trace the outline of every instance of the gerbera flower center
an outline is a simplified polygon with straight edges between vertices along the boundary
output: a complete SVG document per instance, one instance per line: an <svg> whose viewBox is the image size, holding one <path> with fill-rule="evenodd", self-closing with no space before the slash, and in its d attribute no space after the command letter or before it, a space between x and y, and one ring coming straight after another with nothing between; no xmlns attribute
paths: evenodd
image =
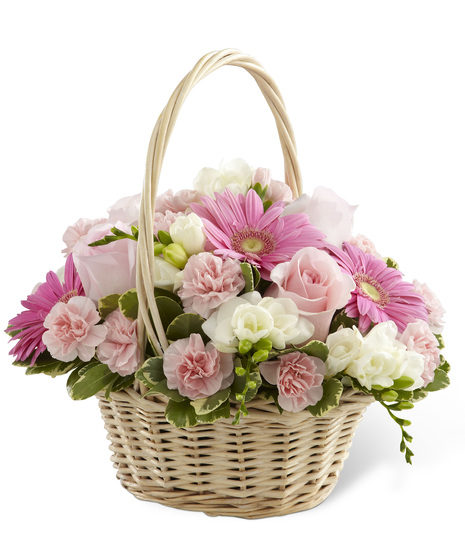
<svg viewBox="0 0 465 558"><path fill-rule="evenodd" d="M252 227L245 227L245 228L234 233L231 239L231 245L234 251L243 254L255 254L260 257L274 252L276 248L276 241L274 236L268 229L257 230Z"/></svg>
<svg viewBox="0 0 465 558"><path fill-rule="evenodd" d="M380 283L373 278L364 274L358 273L354 275L354 279L356 283L362 294L366 296L375 302L379 307L384 308L388 304L390 299L388 294L384 288L380 284Z"/></svg>
<svg viewBox="0 0 465 558"><path fill-rule="evenodd" d="M58 302L62 302L66 303L72 298L79 295L76 289L72 289L74 290L69 291L62 296L59 300Z"/></svg>

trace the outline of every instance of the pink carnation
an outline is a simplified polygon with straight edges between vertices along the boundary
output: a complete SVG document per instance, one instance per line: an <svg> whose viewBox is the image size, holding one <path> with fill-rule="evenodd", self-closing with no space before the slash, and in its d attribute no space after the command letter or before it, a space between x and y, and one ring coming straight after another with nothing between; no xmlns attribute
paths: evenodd
<svg viewBox="0 0 465 558"><path fill-rule="evenodd" d="M108 315L105 321L107 331L105 340L98 346L97 353L98 358L102 363L107 364L111 371L124 376L130 375L137 370L140 357L140 352L137 340L137 322L133 320L126 318L121 311L118 309Z"/></svg>
<svg viewBox="0 0 465 558"><path fill-rule="evenodd" d="M429 288L426 284L422 284L418 281L414 279L413 283L415 290L423 297L428 314L428 322L433 333L440 334L444 328L444 324L443 320L445 311L438 298Z"/></svg>
<svg viewBox="0 0 465 558"><path fill-rule="evenodd" d="M253 186L258 183L262 186L268 186L265 196L265 201L271 200L273 202L282 201L288 203L292 202L293 200L292 192L289 186L284 183L271 178L271 170L264 168L259 168L255 170L252 181Z"/></svg>
<svg viewBox="0 0 465 558"><path fill-rule="evenodd" d="M364 253L373 255L378 258L382 258L380 254L376 249L374 243L367 237L361 234L357 234L357 235L350 238L348 242L353 245L361 249Z"/></svg>
<svg viewBox="0 0 465 558"><path fill-rule="evenodd" d="M325 372L325 364L319 359L298 352L294 352L280 356L276 361L266 361L259 364L260 371L266 381L278 387L278 403L285 410L293 412L301 411L310 405L314 405L323 397L323 391L322 384Z"/></svg>
<svg viewBox="0 0 465 558"><path fill-rule="evenodd" d="M408 324L398 340L406 345L407 349L414 351L420 354L424 357L424 370L422 377L425 386L431 382L434 378L434 373L440 362L440 355L439 344L437 339L426 322L422 320L417 320Z"/></svg>
<svg viewBox="0 0 465 558"><path fill-rule="evenodd" d="M63 240L66 244L66 248L61 251L66 255L68 255L73 252L74 247L78 241L88 233L93 226L106 222L106 219L93 219L93 220L82 218L75 223L67 228L63 236Z"/></svg>
<svg viewBox="0 0 465 558"><path fill-rule="evenodd" d="M178 292L186 312L194 312L207 319L223 303L239 294L245 285L245 281L239 264L236 260L230 259L225 260L210 253L204 252L190 257L183 272L182 285Z"/></svg>
<svg viewBox="0 0 465 558"><path fill-rule="evenodd" d="M95 348L104 340L106 333L105 325L96 325L101 320L93 302L88 298L81 296L74 296L67 302L58 302L50 311L43 324L46 330L41 338L53 358L65 362L70 362L78 358L85 362L91 360L95 353Z"/></svg>
<svg viewBox="0 0 465 558"><path fill-rule="evenodd" d="M166 231L164 232L169 232L170 227L176 220L180 216L184 215L183 211L174 213L168 209L165 213L159 212L155 212L154 217L154 233L157 234L161 230Z"/></svg>
<svg viewBox="0 0 465 558"><path fill-rule="evenodd" d="M177 389L181 395L193 400L207 397L231 385L234 376L233 359L233 354L219 352L210 341L205 346L200 334L191 334L189 338L177 340L168 347L164 354L164 371L169 389Z"/></svg>
<svg viewBox="0 0 465 558"><path fill-rule="evenodd" d="M157 197L156 202L156 206L155 208L157 212L166 213L168 210L174 213L185 212L190 209L191 203L195 202L199 202L202 195L199 191L188 189L184 189L175 194L174 195L171 189Z"/></svg>

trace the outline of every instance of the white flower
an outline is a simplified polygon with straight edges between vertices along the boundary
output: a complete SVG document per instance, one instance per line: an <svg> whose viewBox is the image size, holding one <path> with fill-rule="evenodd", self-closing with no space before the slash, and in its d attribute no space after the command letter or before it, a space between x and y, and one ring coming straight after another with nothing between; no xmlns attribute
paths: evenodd
<svg viewBox="0 0 465 558"><path fill-rule="evenodd" d="M174 290L174 286L177 281L176 275L181 271L176 267L163 259L159 257L155 257L154 260L155 273L154 280L154 286L159 287L172 292Z"/></svg>
<svg viewBox="0 0 465 558"><path fill-rule="evenodd" d="M215 192L222 193L226 188L230 190L236 195L240 193L245 195L247 191L252 184L253 170L243 159L238 158L228 162L221 162L219 170L206 167L200 171L194 180L194 189L204 194L214 198Z"/></svg>
<svg viewBox="0 0 465 558"><path fill-rule="evenodd" d="M346 369L359 355L363 338L358 329L354 326L353 328L342 328L327 336L326 343L329 350L329 354L326 362L327 376L332 376Z"/></svg>
<svg viewBox="0 0 465 558"><path fill-rule="evenodd" d="M173 242L181 245L189 256L195 254L205 251L204 250L206 239L201 218L193 213L189 213L191 214L179 216L170 226L169 232Z"/></svg>
<svg viewBox="0 0 465 558"><path fill-rule="evenodd" d="M413 390L423 386L422 374L424 367L424 360L423 356L413 351L408 350L404 344L396 340L397 328L393 321L389 321L377 324L363 340L358 358L349 365L346 371L348 375L357 379L361 385L369 389L379 386L383 388L390 388L398 378L405 377L411 379L414 384L404 389Z"/></svg>
<svg viewBox="0 0 465 558"><path fill-rule="evenodd" d="M266 297L262 299L260 294L255 291L231 299L220 306L202 326L204 331L212 340L217 349L223 352L234 353L240 340L249 340L252 344L264 338L269 338L276 349L284 349L287 343L300 343L309 339L312 335L314 330L313 325L304 318L300 318L297 307L291 299Z"/></svg>

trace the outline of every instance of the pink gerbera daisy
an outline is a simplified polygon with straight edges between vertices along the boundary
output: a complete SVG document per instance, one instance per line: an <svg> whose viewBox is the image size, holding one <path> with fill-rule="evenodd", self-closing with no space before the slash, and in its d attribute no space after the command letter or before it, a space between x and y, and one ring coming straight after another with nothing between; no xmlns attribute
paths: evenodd
<svg viewBox="0 0 465 558"><path fill-rule="evenodd" d="M289 261L296 252L302 248L310 246L323 248L325 234L310 224L308 216L302 213L280 216L285 206L284 202L273 203L265 212L262 200L254 190L248 190L246 197L242 194L235 195L227 189L222 193L215 193L215 200L207 196L201 198L203 205L195 203L191 205L192 211L202 218L207 237L214 249L214 254L249 262L259 268L264 279L270 280L270 271L279 263Z"/></svg>
<svg viewBox="0 0 465 558"><path fill-rule="evenodd" d="M356 284L356 289L352 292L352 296L345 308L346 315L353 318L359 318L359 329L363 332L367 330L372 323L376 324L390 320L394 321L400 331L403 332L409 323L418 319L427 320L427 310L423 299L419 293L415 291L414 284L402 281L402 275L398 270L388 267L384 261L374 256L364 252L359 248L349 243L345 242L342 250L332 246L327 247L344 272L352 276Z"/></svg>
<svg viewBox="0 0 465 558"><path fill-rule="evenodd" d="M45 351L46 347L42 340L43 333L45 333L44 320L57 302L67 302L74 296L85 296L81 282L74 265L72 253L66 259L63 284L55 273L51 271L47 274L45 283L40 284L36 291L20 303L27 309L10 320L6 333L16 332L12 339L18 341L9 353L15 356L17 361L24 361L32 355L31 366L35 363L39 355Z"/></svg>

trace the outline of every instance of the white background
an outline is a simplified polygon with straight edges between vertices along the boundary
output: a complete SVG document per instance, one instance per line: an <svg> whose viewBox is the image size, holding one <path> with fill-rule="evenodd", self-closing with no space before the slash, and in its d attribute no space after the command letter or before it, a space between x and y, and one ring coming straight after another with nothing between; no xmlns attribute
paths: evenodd
<svg viewBox="0 0 465 558"><path fill-rule="evenodd" d="M155 121L175 86L205 52L234 46L258 58L280 86L296 133L305 189L309 194L318 184L330 187L358 206L355 230L371 237L381 252L396 259L408 280L416 278L429 284L447 309L446 355L452 366L450 389L430 397L404 416L412 419L414 466L407 466L398 450L399 430L380 407L369 408L357 433L339 483L326 502L313 510L282 518L248 521L179 511L139 501L120 487L110 462L110 454L96 400L75 403L66 396L65 378L25 377L22 370L11 366L6 335L2 347L1 456L1 493L0 552L4 557L39 556L256 556L384 556L428 553L459 557L463 526L465 435L464 425L463 312L464 308L463 217L465 174L465 11L463 1L317 2L188 1L164 2L129 1L29 2L19 0L0 3L0 58L1 310L2 327L21 310L20 302L47 271L63 265L61 237L66 227L81 217L106 216L106 208L122 196L137 193L142 184L146 146ZM188 187L201 166L217 166L222 158L244 157L252 166L271 166L277 179L282 178L282 160L272 117L252 78L238 68L224 68L200 83L186 103L170 145L162 177L162 189Z"/></svg>

